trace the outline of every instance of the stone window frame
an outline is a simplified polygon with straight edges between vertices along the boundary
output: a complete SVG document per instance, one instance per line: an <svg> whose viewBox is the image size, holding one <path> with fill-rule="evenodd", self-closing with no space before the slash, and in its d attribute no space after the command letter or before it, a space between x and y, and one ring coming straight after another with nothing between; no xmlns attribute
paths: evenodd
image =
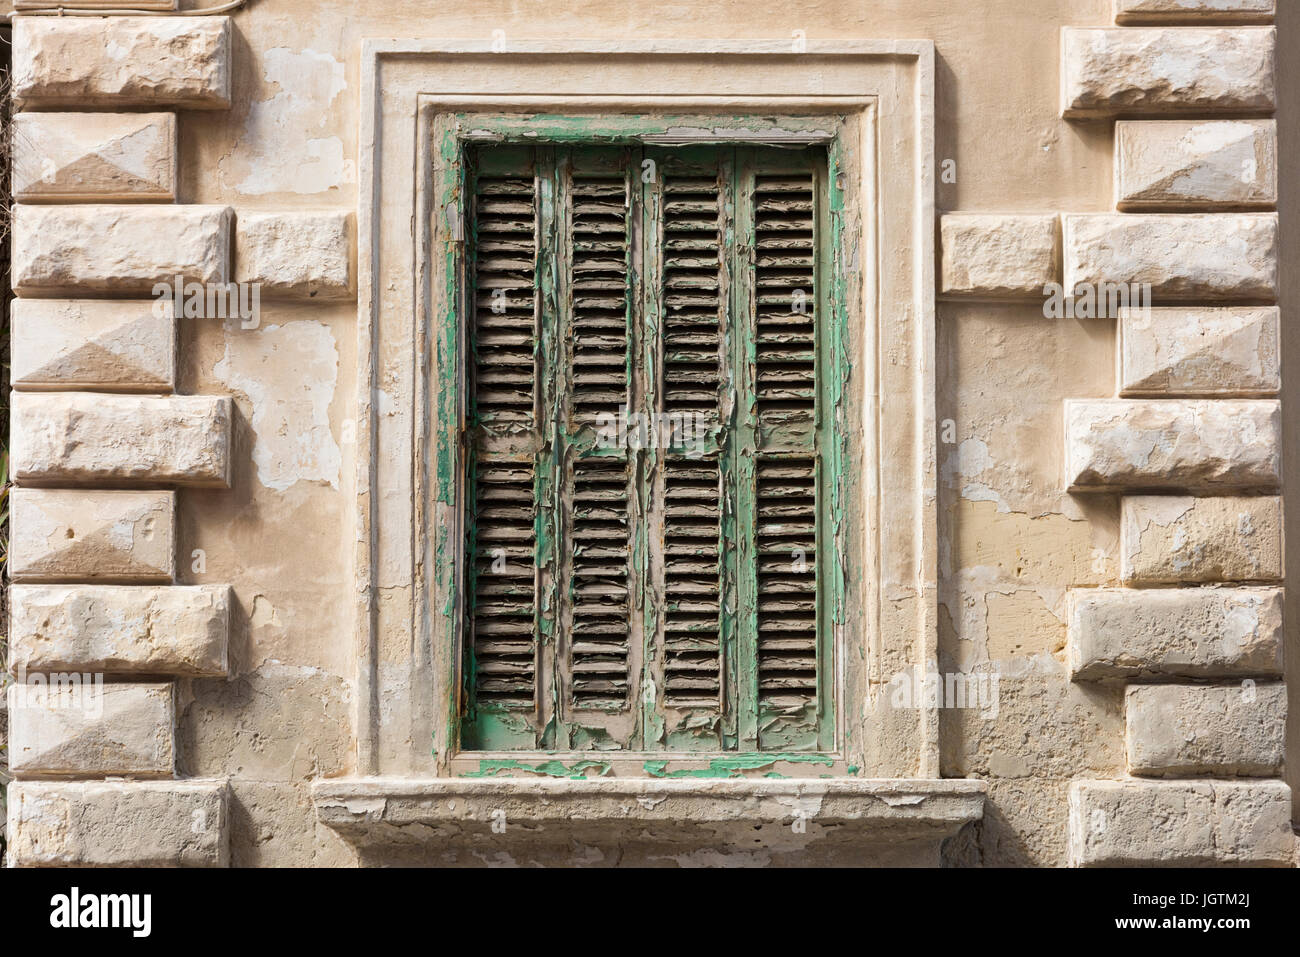
<svg viewBox="0 0 1300 957"><path fill-rule="evenodd" d="M845 720L845 767L862 778L938 778L938 711L891 708L889 679L899 673L934 670L937 659L935 410L934 47L930 41L809 42L803 50L784 42L633 42L606 48L556 43L511 44L495 53L488 42L365 41L360 152L357 450L356 626L358 775L411 780L472 773L447 751L456 709L432 584L439 564L429 531L455 521L454 509L430 495L429 471L438 443L457 440L446 428L426 432L419 424L434 421L427 371L437 335L430 174L432 117L448 112L648 112L743 115L833 113L857 120L860 205L852 231L859 241L849 252L860 269L862 295L849 295L858 320L849 353L862 358L863 381L851 394L863 432L853 437L851 463L861 463L862 574L848 573L862 585L851 601L864 639L854 710ZM591 94L591 68L598 64L605 93Z"/></svg>

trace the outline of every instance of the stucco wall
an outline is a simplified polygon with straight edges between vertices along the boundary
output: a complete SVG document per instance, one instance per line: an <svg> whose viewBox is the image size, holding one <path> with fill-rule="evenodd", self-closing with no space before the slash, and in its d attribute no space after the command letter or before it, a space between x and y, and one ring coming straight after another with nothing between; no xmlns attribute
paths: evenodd
<svg viewBox="0 0 1300 957"><path fill-rule="evenodd" d="M595 46L662 40L790 40L900 39L933 41L936 53L935 159L938 212L1036 215L1114 213L1114 120L1062 118L1061 29L1114 25L1113 0L885 0L862 2L567 3L256 0L232 15L229 109L182 110L174 203L232 207L236 254L251 262L256 214L358 212L363 40L389 38L484 41L525 42L591 40ZM357 376L356 237L349 233L321 257L351 271L335 299L295 287L262 302L259 328L240 329L237 322L177 321L176 394L233 398L228 489L182 481L176 504L175 583L229 586L232 592L227 677L176 678L174 775L228 782L225 833L229 861L238 864L347 864L357 852L313 807L312 782L357 775L356 548ZM1071 860L1070 791L1073 781L1127 779L1125 683L1070 680L1070 590L1121 587L1121 486L1083 494L1067 492L1065 402L1116 396L1116 320L1044 318L1042 297L940 295L936 312L938 659L941 672L999 672L998 707L939 710L938 775L987 782L984 818L947 845L946 860L959 865L1065 865ZM1300 246L1296 196L1300 178L1296 115L1300 12L1285 2L1278 18L1282 259ZM1283 368L1300 361L1297 335L1283 318ZM1296 269L1282 268L1281 300L1288 304L1297 292ZM1287 442L1288 489L1300 474L1300 462ZM411 409L380 402L377 415L399 419ZM303 260L319 256L317 232L298 249ZM1294 410L1294 388L1282 390L1284 423ZM1277 862L1277 843L1256 855ZM1276 801L1262 812L1276 829ZM377 594L375 602L402 601L400 594Z"/></svg>

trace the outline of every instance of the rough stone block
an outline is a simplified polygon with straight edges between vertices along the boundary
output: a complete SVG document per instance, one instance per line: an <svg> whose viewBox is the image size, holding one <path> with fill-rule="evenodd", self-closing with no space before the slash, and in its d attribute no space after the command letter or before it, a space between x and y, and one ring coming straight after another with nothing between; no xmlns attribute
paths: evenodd
<svg viewBox="0 0 1300 957"><path fill-rule="evenodd" d="M1230 22L1237 23L1270 22L1275 16L1276 0L1115 0L1116 22L1122 24Z"/></svg>
<svg viewBox="0 0 1300 957"><path fill-rule="evenodd" d="M1277 164L1277 128L1274 120L1226 120L1216 121L1120 121L1116 127L1115 178L1117 207L1122 210L1244 208L1272 208L1278 201Z"/></svg>
<svg viewBox="0 0 1300 957"><path fill-rule="evenodd" d="M1121 578L1126 582L1153 584L1277 581L1283 576L1282 525L1282 505L1279 497L1194 498L1166 496L1125 496L1121 511Z"/></svg>
<svg viewBox="0 0 1300 957"><path fill-rule="evenodd" d="M1179 112L1198 114L1271 111L1276 105L1275 55L1276 35L1274 27L1206 28L1066 28L1062 29L1063 111L1066 117L1166 115Z"/></svg>
<svg viewBox="0 0 1300 957"><path fill-rule="evenodd" d="M1068 400L1065 404L1066 486L1073 491L1128 489L1212 490L1278 488L1281 474L1281 437L1280 404L1274 400L1101 400Z"/></svg>
<svg viewBox="0 0 1300 957"><path fill-rule="evenodd" d="M94 393L12 393L12 471L18 481L28 484L54 483L109 484L119 487L146 484L226 488L229 484L232 407L228 396L123 396Z"/></svg>
<svg viewBox="0 0 1300 957"><path fill-rule="evenodd" d="M171 582L175 571L175 493L163 491L100 491L15 488L11 492L10 578L16 582Z"/></svg>
<svg viewBox="0 0 1300 957"><path fill-rule="evenodd" d="M1281 388L1279 349L1280 331L1280 310L1275 307L1254 308L1167 308L1122 311L1120 317L1120 394L1127 397L1219 396L1224 397L1274 396Z"/></svg>
<svg viewBox="0 0 1300 957"><path fill-rule="evenodd" d="M1283 668L1283 594L1279 588L1183 588L1175 589L1077 589L1070 592L1068 625L1071 680L1088 681L1115 678L1180 677L1192 678L1281 676Z"/></svg>
<svg viewBox="0 0 1300 957"><path fill-rule="evenodd" d="M1130 774L1161 777L1205 775L1218 776L1270 776L1280 774L1285 749L1286 685L1278 682L1259 684L1249 681L1230 686L1151 685L1128 687L1125 699L1127 757Z"/></svg>
<svg viewBox="0 0 1300 957"><path fill-rule="evenodd" d="M1075 781L1069 791L1069 835L1071 863L1076 866L1198 866L1228 865L1289 866L1295 840L1290 825L1290 789L1280 781L1229 782L1225 781L1156 782L1152 781Z"/></svg>
<svg viewBox="0 0 1300 957"><path fill-rule="evenodd" d="M179 274L188 282L226 283L229 273L231 214L229 207L205 205L133 205L43 206L21 205L14 208L12 274L13 287L20 296L49 297L110 294L156 296L156 284L174 285Z"/></svg>
<svg viewBox="0 0 1300 957"><path fill-rule="evenodd" d="M110 109L171 106L188 109L224 109L230 106L232 83L231 57L232 35L229 17L145 17L117 16L102 18L58 17L16 17L13 24L13 90L20 109L105 107Z"/></svg>
<svg viewBox="0 0 1300 957"><path fill-rule="evenodd" d="M305 212L240 213L236 224L236 273L238 282L260 283L262 296L329 300L350 298L354 295L352 261L353 230L351 213L345 211Z"/></svg>
<svg viewBox="0 0 1300 957"><path fill-rule="evenodd" d="M8 852L15 866L132 866L137 867L194 866L225 867L228 862L227 786L224 781L192 781L106 782L14 782L8 792Z"/></svg>
<svg viewBox="0 0 1300 957"><path fill-rule="evenodd" d="M943 216L941 222L942 267L941 272L942 292L947 295L997 299L1040 298L1046 284L1060 282L1060 218L1055 215L982 215L956 214Z"/></svg>
<svg viewBox="0 0 1300 957"><path fill-rule="evenodd" d="M149 10L172 11L178 9L178 0L131 0L130 9L137 10ZM122 9L122 0L77 0L75 9ZM49 0L14 0L13 8L20 11L31 10L46 10L59 6Z"/></svg>
<svg viewBox="0 0 1300 957"><path fill-rule="evenodd" d="M1065 287L1072 290L1082 283L1150 284L1153 301L1223 300L1274 301L1278 293L1278 222L1276 214L1071 214L1064 217Z"/></svg>
<svg viewBox="0 0 1300 957"><path fill-rule="evenodd" d="M172 202L176 197L177 127L174 113L19 113L13 117L13 194L19 202Z"/></svg>
<svg viewBox="0 0 1300 957"><path fill-rule="evenodd" d="M176 383L176 328L170 301L108 300L19 300L13 300L11 316L11 383L17 390L30 391L172 392Z"/></svg>
<svg viewBox="0 0 1300 957"><path fill-rule="evenodd" d="M99 672L124 675L167 675L189 677L225 677L228 672L228 640L232 599L229 586L102 586L14 585L10 592L9 666L15 672Z"/></svg>
<svg viewBox="0 0 1300 957"><path fill-rule="evenodd" d="M88 674L28 675L28 683L10 685L8 693L10 729L10 769L15 777L93 777L98 776L171 777L175 769L175 709L172 683L106 684Z"/></svg>

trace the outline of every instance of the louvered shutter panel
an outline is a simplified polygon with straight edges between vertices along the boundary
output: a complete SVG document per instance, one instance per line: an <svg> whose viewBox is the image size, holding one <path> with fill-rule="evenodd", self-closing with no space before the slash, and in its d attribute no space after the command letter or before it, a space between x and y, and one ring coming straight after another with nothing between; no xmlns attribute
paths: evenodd
<svg viewBox="0 0 1300 957"><path fill-rule="evenodd" d="M640 504L635 492L635 451L599 427L624 421L632 401L631 379L634 344L632 263L633 209L631 186L634 151L615 148L573 148L560 158L561 193L566 197L560 271L567 276L567 307L562 303L562 397L566 408L564 501L567 579L563 590L564 624L559 652L562 690L557 744L624 748L636 746L639 727L632 692L640 669L639 586L633 550Z"/></svg>
<svg viewBox="0 0 1300 957"><path fill-rule="evenodd" d="M657 692L646 747L674 750L722 750L726 745L730 715L724 660L723 456L717 438L723 421L727 303L726 208L730 166L724 151L713 148L653 152L657 175L647 189L652 218L648 256L660 342L654 409L668 440L654 451L654 521L658 550L654 563L657 602L656 635L649 677Z"/></svg>
<svg viewBox="0 0 1300 957"><path fill-rule="evenodd" d="M471 171L470 258L473 279L469 382L468 568L467 675L471 714L462 729L463 744L472 748L532 747L536 742L539 661L537 583L537 481L539 437L536 420L539 299L537 285L539 216L532 150L500 150L485 155Z"/></svg>
<svg viewBox="0 0 1300 957"><path fill-rule="evenodd" d="M756 587L757 746L762 750L816 749L823 740L819 681L823 655L818 626L819 529L816 354L819 293L817 288L818 234L815 169L812 164L778 156L771 150L751 153L745 193L750 197L752 218L753 404L756 416L753 510Z"/></svg>

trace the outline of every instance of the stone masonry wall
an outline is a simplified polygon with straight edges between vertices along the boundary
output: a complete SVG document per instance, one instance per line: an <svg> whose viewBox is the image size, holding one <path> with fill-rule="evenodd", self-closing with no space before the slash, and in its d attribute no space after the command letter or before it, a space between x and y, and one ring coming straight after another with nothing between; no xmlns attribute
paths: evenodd
<svg viewBox="0 0 1300 957"><path fill-rule="evenodd" d="M94 19L19 17L14 24L15 153L13 286L20 297L13 309L12 511L10 666L19 679L10 689L10 856L12 864L223 865L228 862L232 811L225 773L188 776L178 755L178 713L204 684L230 678L230 635L238 604L227 584L183 584L203 550L180 525L185 498L196 490L225 490L232 485L239 416L228 395L184 394L184 316L173 309L184 297L158 295L156 284L254 282L268 299L345 298L353 295L351 215L348 211L260 210L241 218L227 205L186 203L178 143L203 110L228 110L232 104L235 34L228 16Z"/></svg>
<svg viewBox="0 0 1300 957"><path fill-rule="evenodd" d="M942 775L988 782L986 817L947 848L952 865L1294 865L1287 717L1287 522L1283 362L1287 161L1279 147L1279 15L1274 0L978 0L957 13L947 0L812 4L803 12L766 0L655 13L636 1L559 5L542 21L504 0L414 8L397 0L259 0L224 16L180 16L173 0L155 0L163 16L15 17L12 311L12 495L8 835L13 866L353 864L358 856L312 808L311 783L355 775L354 513L357 252L357 168L373 147L358 136L361 40L378 37L693 36L931 38L940 56L936 164L955 171L936 186L938 241L940 670L1000 674L998 713L943 712L940 733ZM156 290L179 283L256 283L263 302L257 321L196 319ZM1155 306L1080 311L1080 290L1149 288ZM415 413L376 382L378 414L401 420ZM1050 288L1075 293L1064 316L1045 312ZM388 286L378 294L405 302L411 291Z"/></svg>

